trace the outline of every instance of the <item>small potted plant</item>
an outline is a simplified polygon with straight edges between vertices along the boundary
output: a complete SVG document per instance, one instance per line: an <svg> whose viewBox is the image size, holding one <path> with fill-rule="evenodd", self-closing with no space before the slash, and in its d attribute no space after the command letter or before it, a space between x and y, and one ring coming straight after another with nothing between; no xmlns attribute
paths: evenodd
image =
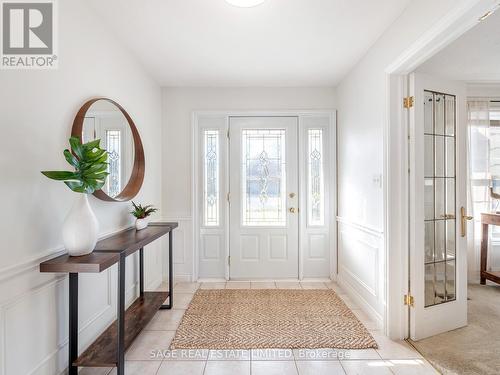
<svg viewBox="0 0 500 375"><path fill-rule="evenodd" d="M71 137L69 140L71 150L65 149L63 153L66 160L74 169L74 171L46 171L40 172L47 177L54 180L63 181L73 192L80 193L64 222L62 230L63 243L70 256L79 256L91 253L94 249L97 241L98 233L98 221L88 201L88 195L93 193L103 187L106 181L108 174L108 154L106 150L100 148L100 139L83 144L78 137Z"/></svg>
<svg viewBox="0 0 500 375"><path fill-rule="evenodd" d="M147 227L148 225L148 220L147 218L159 209L155 208L151 205L142 206L141 204L135 204L132 200L133 210L130 212L136 219L135 225L137 230L141 230Z"/></svg>

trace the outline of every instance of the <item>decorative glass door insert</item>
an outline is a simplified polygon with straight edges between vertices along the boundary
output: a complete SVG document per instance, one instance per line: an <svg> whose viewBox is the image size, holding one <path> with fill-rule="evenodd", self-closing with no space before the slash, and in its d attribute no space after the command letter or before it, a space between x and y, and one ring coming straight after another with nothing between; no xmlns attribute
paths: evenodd
<svg viewBox="0 0 500 375"><path fill-rule="evenodd" d="M242 226L286 226L286 167L285 144L285 129L243 129L242 134L241 160L242 160L241 172L242 181L241 185L242 213Z"/></svg>
<svg viewBox="0 0 500 375"><path fill-rule="evenodd" d="M204 130L204 173L203 177L204 195L204 210L203 221L205 226L219 226L219 130Z"/></svg>
<svg viewBox="0 0 500 375"><path fill-rule="evenodd" d="M455 164L456 156L456 99L455 95L449 95L425 90L424 95L424 201L425 249L425 308L446 302L456 300L455 284L456 274L456 174Z"/></svg>
<svg viewBox="0 0 500 375"><path fill-rule="evenodd" d="M308 129L308 169L307 188L308 192L307 201L307 217L309 226L323 226L324 222L325 190L323 165L324 161L323 152L323 129Z"/></svg>

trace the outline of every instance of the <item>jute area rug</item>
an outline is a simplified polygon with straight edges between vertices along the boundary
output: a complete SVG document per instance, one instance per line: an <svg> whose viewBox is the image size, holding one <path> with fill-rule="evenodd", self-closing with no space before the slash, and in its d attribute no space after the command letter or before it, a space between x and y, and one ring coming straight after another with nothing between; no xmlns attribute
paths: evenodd
<svg viewBox="0 0 500 375"><path fill-rule="evenodd" d="M275 348L298 349L335 348L342 349L356 349L377 348L377 343L363 325L333 290L284 290L280 289L234 290L220 289L222 290L197 290L183 318L171 344L171 349L266 349Z"/></svg>

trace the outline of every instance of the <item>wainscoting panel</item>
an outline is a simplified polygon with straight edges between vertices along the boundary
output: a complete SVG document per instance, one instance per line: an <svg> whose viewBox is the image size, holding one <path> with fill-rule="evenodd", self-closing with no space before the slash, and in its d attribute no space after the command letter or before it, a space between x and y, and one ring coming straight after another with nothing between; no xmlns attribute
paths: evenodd
<svg viewBox="0 0 500 375"><path fill-rule="evenodd" d="M167 218L162 218L162 221L173 222L178 222L179 226L173 232L173 242L174 252L173 256L174 262L174 276L176 281L191 281L193 273L193 237L192 218L179 218L169 217ZM168 273L165 261L164 270L164 281L166 282ZM168 236L164 236L163 240L165 244L165 248L168 249Z"/></svg>
<svg viewBox="0 0 500 375"><path fill-rule="evenodd" d="M59 255L63 251L57 251L39 258L0 272L0 375L56 375L64 373L67 366L68 322L68 278L66 274L43 274L39 272L38 264L45 259ZM101 273L79 275L79 351L83 351L116 317L117 270L116 265ZM147 289L156 289L162 282L162 240L149 244L145 251L145 284ZM138 256L129 256L126 262L126 302L128 306L138 295Z"/></svg>
<svg viewBox="0 0 500 375"><path fill-rule="evenodd" d="M371 228L338 218L338 262L339 266L338 275L338 282L348 293L363 309L367 313L381 325L383 321L385 301L384 276L384 258L383 233Z"/></svg>

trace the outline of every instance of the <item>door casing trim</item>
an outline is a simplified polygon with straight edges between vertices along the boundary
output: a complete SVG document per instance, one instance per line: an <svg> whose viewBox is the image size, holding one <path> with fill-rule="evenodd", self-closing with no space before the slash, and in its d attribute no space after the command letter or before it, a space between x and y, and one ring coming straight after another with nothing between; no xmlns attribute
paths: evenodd
<svg viewBox="0 0 500 375"><path fill-rule="evenodd" d="M477 24L480 17L488 11L498 7L498 1L471 0L467 2L463 2L415 41L392 62L386 68L386 114L384 122L384 188L384 220L386 272L386 294L387 298L384 319L385 332L390 338L401 340L409 337L409 307L403 304L403 296L409 292L408 284L410 267L408 254L409 248L409 237L408 226L409 220L408 197L409 190L408 173L408 114L402 105L404 97L408 95L407 75L412 72L425 61L440 51Z"/></svg>
<svg viewBox="0 0 500 375"><path fill-rule="evenodd" d="M199 280L199 251L200 247L199 240L200 227L199 208L200 210L199 200L200 182L198 176L198 172L200 167L199 158L200 154L199 145L199 128L198 117L205 115L218 116L225 117L227 128L229 125L229 117L270 117L289 116L298 117L299 121L298 124L299 138L301 134L301 128L300 117L310 115L325 115L329 116L330 122L330 135L329 144L331 149L330 153L329 164L330 177L328 183L330 187L329 195L330 199L329 209L330 213L329 227L330 233L330 280L335 280L337 272L337 227L336 223L337 209L337 152L336 133L337 129L336 120L336 110L332 109L327 109L323 110L282 110L278 111L268 110L242 111L193 111L192 116L192 166L191 170L192 186L192 213L193 229L192 233L193 253L193 281ZM304 280L303 273L303 259L300 243L301 245L302 220L299 220L299 247L298 251L299 261L299 280ZM225 254L225 260L229 255L229 223L226 219L225 232L226 239ZM225 280L229 281L229 266L225 261ZM226 199L224 209L229 214L229 209ZM307 280L325 280L320 277L317 279L308 278ZM226 179L226 185L229 185L229 179ZM229 186L225 186L228 192ZM229 158L226 158L226 164Z"/></svg>

